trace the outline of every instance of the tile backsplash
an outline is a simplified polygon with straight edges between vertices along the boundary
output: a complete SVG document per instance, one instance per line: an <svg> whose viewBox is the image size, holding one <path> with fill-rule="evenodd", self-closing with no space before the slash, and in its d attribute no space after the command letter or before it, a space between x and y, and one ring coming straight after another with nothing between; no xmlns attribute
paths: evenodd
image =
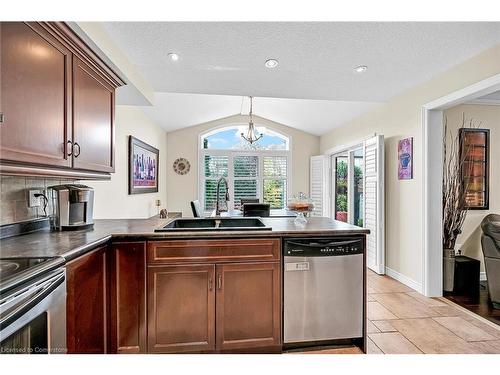
<svg viewBox="0 0 500 375"><path fill-rule="evenodd" d="M43 204L39 207L28 208L28 189L37 189L44 190L49 186L67 183L73 183L73 181L54 179L48 179L32 177L4 176L0 176L0 195L1 199L0 214L0 225L7 224L39 218L44 216ZM47 207L47 213L50 213L50 207Z"/></svg>

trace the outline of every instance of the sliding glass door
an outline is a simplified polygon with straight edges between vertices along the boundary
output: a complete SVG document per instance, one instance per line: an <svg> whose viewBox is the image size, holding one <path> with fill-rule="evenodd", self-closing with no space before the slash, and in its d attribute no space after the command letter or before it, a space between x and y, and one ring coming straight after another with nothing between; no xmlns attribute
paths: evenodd
<svg viewBox="0 0 500 375"><path fill-rule="evenodd" d="M333 165L335 166L335 179L334 183L335 189L335 194L334 215L335 219L339 221L348 222L348 158L347 154L334 155Z"/></svg>
<svg viewBox="0 0 500 375"><path fill-rule="evenodd" d="M366 240L367 266L374 271L380 274L385 274L385 223L384 200L385 196L384 187L384 135L375 135L352 147L348 146L341 148L329 155L329 166L331 170L328 183L328 199L330 211L324 213L337 220L368 229L369 233ZM312 180L311 191L321 198L321 194L317 194L318 186L323 186L316 180Z"/></svg>
<svg viewBox="0 0 500 375"><path fill-rule="evenodd" d="M363 173L364 165L364 158L362 149L358 149L353 152L353 168L354 172L353 189L353 224L362 227L364 226L363 220L364 204L364 177Z"/></svg>
<svg viewBox="0 0 500 375"><path fill-rule="evenodd" d="M334 197L332 204L333 217L337 220L359 226L363 226L363 210L364 198L363 189L364 185L363 174L363 149L360 147L337 154L332 155L333 176L334 180L332 184L334 191Z"/></svg>

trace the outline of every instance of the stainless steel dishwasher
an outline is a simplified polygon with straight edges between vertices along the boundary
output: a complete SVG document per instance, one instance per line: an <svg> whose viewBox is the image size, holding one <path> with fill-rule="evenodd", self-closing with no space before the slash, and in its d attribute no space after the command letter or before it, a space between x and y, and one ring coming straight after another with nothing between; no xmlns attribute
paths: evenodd
<svg viewBox="0 0 500 375"><path fill-rule="evenodd" d="M342 339L358 339L363 337L363 313L364 303L363 299L364 273L363 257L364 247L364 239L359 237L343 238L331 238L319 238L285 239L284 244L284 343L317 343Z"/></svg>

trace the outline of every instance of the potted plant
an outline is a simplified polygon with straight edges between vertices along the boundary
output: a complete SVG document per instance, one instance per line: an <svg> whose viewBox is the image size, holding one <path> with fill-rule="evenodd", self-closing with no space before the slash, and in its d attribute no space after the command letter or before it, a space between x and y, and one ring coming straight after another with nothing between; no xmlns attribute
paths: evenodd
<svg viewBox="0 0 500 375"><path fill-rule="evenodd" d="M455 254L455 247L457 239L460 233L467 214L468 208L466 201L467 186L463 180L462 175L465 159L467 152L461 152L464 147L463 140L459 135L461 128L466 128L465 117L463 117L461 126L457 130L455 134L451 130L448 131L447 121L445 118L443 142L443 208L443 287L444 291L452 291L454 282ZM472 128L472 120L468 126Z"/></svg>
<svg viewBox="0 0 500 375"><path fill-rule="evenodd" d="M341 221L347 222L348 217L347 216L347 194L338 194L336 198L336 215L335 219Z"/></svg>

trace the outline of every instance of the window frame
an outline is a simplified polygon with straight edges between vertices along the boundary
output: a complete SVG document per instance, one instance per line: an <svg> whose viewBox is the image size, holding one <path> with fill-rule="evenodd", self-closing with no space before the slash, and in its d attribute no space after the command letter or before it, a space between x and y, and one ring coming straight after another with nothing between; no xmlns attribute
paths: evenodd
<svg viewBox="0 0 500 375"><path fill-rule="evenodd" d="M224 131L231 129L235 129L249 124L232 124L210 129L200 134L199 138L198 157L198 199L205 213L205 197L205 173L204 164L205 156L228 156L228 175L227 180L229 185L230 199L227 209L234 210L234 180L250 180L257 179L257 198L263 199L263 189L264 179L272 180L273 178L264 177L263 170L263 164L264 156L269 156L273 157L277 156L286 157L287 166L286 167L286 177L283 179L286 180L286 200L291 197L292 166L292 160L291 145L292 141L291 137L270 127L256 124L259 127L264 127L275 135L283 138L286 142L286 150L257 150L217 149L203 149L203 141L205 137ZM234 156L258 156L258 170L257 177L234 177ZM274 178L279 180L284 178Z"/></svg>

